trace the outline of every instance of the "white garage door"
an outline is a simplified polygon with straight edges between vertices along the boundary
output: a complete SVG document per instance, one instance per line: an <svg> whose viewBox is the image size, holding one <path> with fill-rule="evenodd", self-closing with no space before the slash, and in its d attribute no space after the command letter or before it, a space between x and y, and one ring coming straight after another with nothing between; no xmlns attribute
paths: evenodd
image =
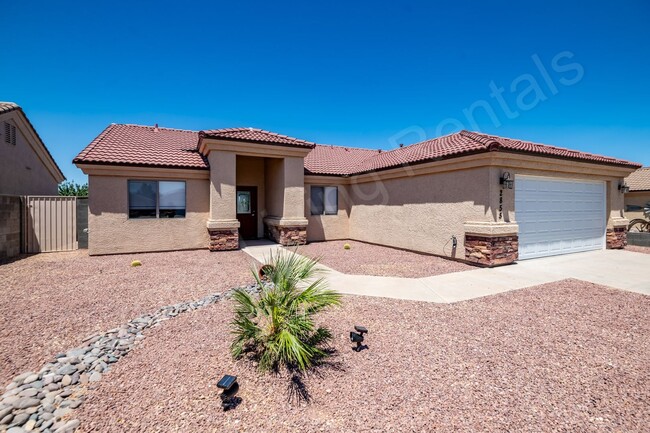
<svg viewBox="0 0 650 433"><path fill-rule="evenodd" d="M605 182L589 182L573 180L523 176L517 175L515 182L515 218L519 226L519 259L525 259L599 249L604 248L606 227Z"/></svg>

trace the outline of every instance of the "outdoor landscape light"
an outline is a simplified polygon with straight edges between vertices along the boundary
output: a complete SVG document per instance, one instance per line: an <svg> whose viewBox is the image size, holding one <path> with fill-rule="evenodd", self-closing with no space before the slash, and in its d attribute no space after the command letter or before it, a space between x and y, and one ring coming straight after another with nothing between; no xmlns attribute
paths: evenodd
<svg viewBox="0 0 650 433"><path fill-rule="evenodd" d="M237 381L237 377L230 375L224 375L217 384L217 387L223 390L220 396L222 403L222 407L224 411L234 408L241 402L241 398L235 396L239 388Z"/></svg>
<svg viewBox="0 0 650 433"><path fill-rule="evenodd" d="M500 180L500 185L501 185L503 189L513 189L514 184L514 180L511 178L511 174L508 172L504 172L501 177Z"/></svg>
<svg viewBox="0 0 650 433"><path fill-rule="evenodd" d="M361 345L364 340L364 334L368 332L367 328L363 327L364 326L355 325L354 329L358 332L350 331L350 342L356 343L356 347L352 349L359 353L362 349L367 348L367 345Z"/></svg>
<svg viewBox="0 0 650 433"><path fill-rule="evenodd" d="M618 188L620 192L624 194L629 192L630 190L629 186L624 183L626 182L621 182L623 183L619 183Z"/></svg>

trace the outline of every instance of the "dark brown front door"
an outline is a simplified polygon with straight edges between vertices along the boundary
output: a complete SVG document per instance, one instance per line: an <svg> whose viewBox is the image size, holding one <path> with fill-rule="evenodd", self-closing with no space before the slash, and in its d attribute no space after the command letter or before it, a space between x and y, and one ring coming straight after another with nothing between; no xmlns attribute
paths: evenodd
<svg viewBox="0 0 650 433"><path fill-rule="evenodd" d="M239 232L243 239L257 239L257 187L250 187L238 186L236 190L236 200L237 218L240 223Z"/></svg>

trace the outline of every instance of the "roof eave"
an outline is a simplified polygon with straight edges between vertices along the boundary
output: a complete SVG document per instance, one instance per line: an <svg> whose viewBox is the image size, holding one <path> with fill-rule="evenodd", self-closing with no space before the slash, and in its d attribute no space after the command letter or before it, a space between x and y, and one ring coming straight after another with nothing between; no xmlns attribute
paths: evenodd
<svg viewBox="0 0 650 433"><path fill-rule="evenodd" d="M118 162L90 161L76 158L73 160L73 164L78 165L110 166L114 166L116 167L120 166L135 167L152 168L175 169L200 170L209 170L209 166L201 167L184 165L162 164L140 163Z"/></svg>
<svg viewBox="0 0 650 433"><path fill-rule="evenodd" d="M308 142L304 145L300 144L280 143L271 141L259 140L254 140L237 138L229 137L222 137L218 135L211 135L204 132L206 131L199 131L199 148L201 140L205 138L214 140L229 141L270 145L286 147L292 147L309 149L313 149L316 147L316 143Z"/></svg>

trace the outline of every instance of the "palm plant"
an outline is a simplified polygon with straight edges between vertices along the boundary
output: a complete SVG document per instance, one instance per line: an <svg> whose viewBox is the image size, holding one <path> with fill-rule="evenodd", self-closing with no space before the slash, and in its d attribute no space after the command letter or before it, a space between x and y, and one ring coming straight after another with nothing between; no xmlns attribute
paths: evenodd
<svg viewBox="0 0 650 433"><path fill-rule="evenodd" d="M275 255L271 254L267 263L262 269L263 275L259 275L254 268L253 273L261 289L259 297L251 295L243 290L236 290L233 295L235 303L235 317L231 324L235 338L231 346L231 352L235 359L239 359L246 353L251 353L259 360L259 368L263 371L275 369L280 365L306 370L328 354L321 348L331 337L331 333L327 328L314 326L314 315L329 307L340 305L340 294L327 288L327 283L317 266L318 260L310 259L288 251L281 250Z"/></svg>

